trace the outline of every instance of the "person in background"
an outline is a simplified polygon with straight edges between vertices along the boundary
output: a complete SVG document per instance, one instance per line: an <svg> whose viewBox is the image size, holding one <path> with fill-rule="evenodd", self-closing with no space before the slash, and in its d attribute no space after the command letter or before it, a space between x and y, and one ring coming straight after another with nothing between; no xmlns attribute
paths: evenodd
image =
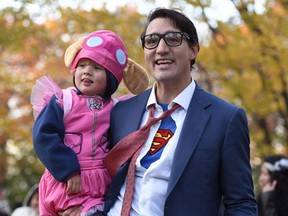
<svg viewBox="0 0 288 216"><path fill-rule="evenodd" d="M26 195L21 206L17 208L12 212L11 216L39 216L39 186L40 185L36 184L32 186Z"/></svg>
<svg viewBox="0 0 288 216"><path fill-rule="evenodd" d="M110 123L110 113L117 100L112 98L112 94L116 91L125 71L125 76L131 75L130 82L125 84L132 93L137 93L146 89L148 82L148 76L145 71L136 71L136 64L128 59L127 51L125 45L117 34L108 30L98 30L72 44L65 52L65 63L70 69L73 76L74 87L63 90L50 78L44 76L38 80L32 90L31 96L35 117L35 121L33 129L33 139L34 149L37 155L46 168L39 184L39 204L41 216L57 216L62 214L68 209L78 205L82 216L89 216L93 214L98 214L102 211L107 187L110 182L110 177L102 162L103 157L107 154L109 138L107 134ZM125 68L131 64L135 65L130 70Z"/></svg>
<svg viewBox="0 0 288 216"><path fill-rule="evenodd" d="M32 207L28 206L22 206L17 208L12 212L11 216L39 216L39 215Z"/></svg>
<svg viewBox="0 0 288 216"><path fill-rule="evenodd" d="M288 157L283 155L269 155L265 157L263 162L261 166L261 170L259 178L259 183L261 188L261 192L259 194L257 198L258 202L259 216L288 216Z"/></svg>
<svg viewBox="0 0 288 216"><path fill-rule="evenodd" d="M23 201L23 206L27 206L32 207L36 212L38 216L39 214L39 186L40 185L36 184L31 187L31 188L28 192Z"/></svg>
<svg viewBox="0 0 288 216"><path fill-rule="evenodd" d="M118 169L108 189L106 197L104 212L111 216L125 215L136 216L143 215L148 216L177 216L213 216L218 215L222 199L225 209L223 214L231 216L257 216L257 205L254 193L250 160L250 143L248 125L246 115L244 110L207 92L196 82L191 73L200 48L196 29L193 23L180 11L175 9L157 8L150 13L147 24L141 36L141 40L146 67L156 81L151 88L136 96L116 104L112 111L109 135L112 149L104 158L108 158L120 140L138 129L147 122L151 107L155 108L154 117L158 117L161 113L174 107L180 105L170 116L154 124L151 128L145 143L131 168L135 167L134 191L132 199L132 205L127 207L123 201L126 197L125 192L129 185L127 176L130 159L123 163ZM104 164L108 167L117 166L111 161ZM136 145L137 140L129 146ZM118 153L120 158L124 151Z"/></svg>
<svg viewBox="0 0 288 216"><path fill-rule="evenodd" d="M0 183L0 216L9 216L11 214L11 210L9 202L7 198L5 187Z"/></svg>

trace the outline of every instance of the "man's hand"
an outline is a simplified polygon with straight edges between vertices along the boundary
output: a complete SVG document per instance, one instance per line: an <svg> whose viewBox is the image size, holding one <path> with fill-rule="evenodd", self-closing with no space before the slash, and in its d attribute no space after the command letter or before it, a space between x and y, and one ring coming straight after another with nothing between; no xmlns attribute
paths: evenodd
<svg viewBox="0 0 288 216"><path fill-rule="evenodd" d="M268 192L276 190L275 189L275 185L276 187L277 182L278 181L274 180L270 182L264 185L263 184L262 191L263 192Z"/></svg>
<svg viewBox="0 0 288 216"><path fill-rule="evenodd" d="M80 215L82 208L81 206L73 206L69 208L62 212L58 212L58 215L61 216L80 216Z"/></svg>
<svg viewBox="0 0 288 216"><path fill-rule="evenodd" d="M67 193L69 195L80 193L82 189L81 180L80 174L79 174L72 176L67 182L66 194Z"/></svg>

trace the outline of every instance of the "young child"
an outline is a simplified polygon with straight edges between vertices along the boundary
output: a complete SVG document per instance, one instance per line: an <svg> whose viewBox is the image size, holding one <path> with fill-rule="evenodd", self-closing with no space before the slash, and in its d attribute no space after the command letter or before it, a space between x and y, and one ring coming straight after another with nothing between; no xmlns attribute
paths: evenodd
<svg viewBox="0 0 288 216"><path fill-rule="evenodd" d="M35 123L33 129L33 141L35 152L46 168L39 185L39 201L40 215L49 216L59 215L68 208L75 206L82 206L81 215L88 216L102 210L107 187L110 182L110 177L101 161L108 151L108 141L107 132L109 128L110 114L116 100L110 97L116 90L123 76L124 82L131 93L137 94L145 90L148 85L148 76L142 67L128 58L126 48L117 34L107 30L101 30L89 34L87 38L81 38L67 49L65 55L65 63L72 71L74 87L63 90L50 78L46 76L39 79L33 87L31 95L31 101L34 111Z"/></svg>

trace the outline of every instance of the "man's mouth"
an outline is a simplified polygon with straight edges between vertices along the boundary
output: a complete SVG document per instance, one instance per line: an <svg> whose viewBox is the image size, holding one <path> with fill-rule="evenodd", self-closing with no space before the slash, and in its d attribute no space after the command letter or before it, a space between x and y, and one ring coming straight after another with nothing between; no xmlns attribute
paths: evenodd
<svg viewBox="0 0 288 216"><path fill-rule="evenodd" d="M159 59L161 60L156 60L156 62L154 62L158 65L165 64L170 64L174 62L173 60L165 59Z"/></svg>

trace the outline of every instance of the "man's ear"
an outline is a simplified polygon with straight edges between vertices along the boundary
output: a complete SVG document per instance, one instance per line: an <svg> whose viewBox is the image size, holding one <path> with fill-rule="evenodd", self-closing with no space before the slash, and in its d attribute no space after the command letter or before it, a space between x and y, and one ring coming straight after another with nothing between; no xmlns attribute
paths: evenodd
<svg viewBox="0 0 288 216"><path fill-rule="evenodd" d="M195 44L191 46L191 57L190 55L191 59L195 59L197 56L200 49L200 46L197 44Z"/></svg>

